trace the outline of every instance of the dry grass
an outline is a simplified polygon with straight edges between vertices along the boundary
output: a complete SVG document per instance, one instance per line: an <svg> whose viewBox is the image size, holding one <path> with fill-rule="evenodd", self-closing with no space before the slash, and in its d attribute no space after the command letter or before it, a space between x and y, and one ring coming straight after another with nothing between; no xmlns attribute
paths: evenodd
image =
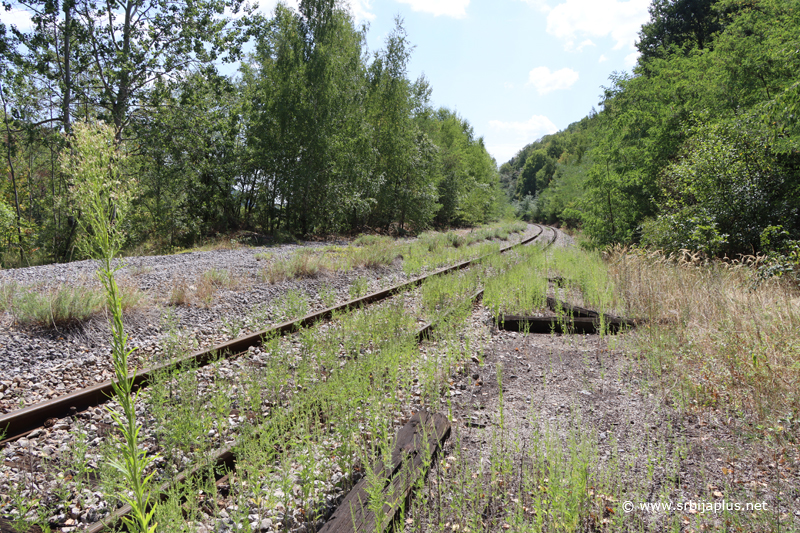
<svg viewBox="0 0 800 533"><path fill-rule="evenodd" d="M194 284L189 284L185 278L179 278L174 280L167 301L169 305L188 305L194 302L207 307L211 305L218 290L223 289L235 289L241 285L241 280L231 275L229 271L220 269L212 269L205 272L198 277Z"/></svg>
<svg viewBox="0 0 800 533"><path fill-rule="evenodd" d="M746 263L754 263L754 258L735 264L704 261L701 257L688 254L668 257L660 253L628 252L616 250L608 254L610 273L616 284L621 306L632 316L646 318L650 324L639 337L656 373L666 380L675 382L675 390L690 403L718 407L749 418L757 425L778 434L800 424L800 299L795 289L777 280L754 285L755 271Z"/></svg>
<svg viewBox="0 0 800 533"><path fill-rule="evenodd" d="M167 301L169 305L185 305L190 303L191 292L188 284L185 279L181 278L174 281L173 285L170 289L170 293Z"/></svg>
<svg viewBox="0 0 800 533"><path fill-rule="evenodd" d="M324 255L319 255L311 250L300 250L284 260L276 260L267 265L262 272L262 278L272 284L280 282L287 279L302 278L312 278L330 269L324 260Z"/></svg>

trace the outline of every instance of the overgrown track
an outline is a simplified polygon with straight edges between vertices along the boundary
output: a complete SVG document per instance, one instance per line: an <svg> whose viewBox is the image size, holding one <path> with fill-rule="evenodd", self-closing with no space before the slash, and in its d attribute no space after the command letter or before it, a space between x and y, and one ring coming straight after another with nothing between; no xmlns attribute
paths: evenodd
<svg viewBox="0 0 800 533"><path fill-rule="evenodd" d="M375 292L367 295L295 320L285 322L258 332L223 343L180 359L137 372L134 378L135 389L146 387L155 375L187 368L195 368L206 365L221 358L234 357L251 347L260 346L264 338L276 335L284 335L315 324L330 317L336 312L347 311L387 299L396 294L419 285L429 278L463 269L482 259L477 258L443 268L387 289ZM113 382L109 380L83 389L0 416L0 435L5 435L2 444L21 438L36 429L52 425L53 421L82 412L102 404L113 394ZM500 254L531 242L540 237L546 228L553 232L553 237L547 246L556 241L557 233L556 229L534 224L540 229L536 234L515 244L500 249ZM427 331L421 331L420 336L426 335Z"/></svg>
<svg viewBox="0 0 800 533"><path fill-rule="evenodd" d="M206 462L181 473L174 479L161 486L159 492L162 496L166 494L171 486L184 482L198 476L208 475L209 472L230 472L236 469L236 464L234 450L237 445L233 444L219 450ZM421 277L393 288L370 295L364 298L373 297L378 294L389 293L385 296L373 299L366 303L376 302L406 288L417 285L426 279L433 276L462 269L480 258L478 258L437 271L427 276ZM102 521L91 525L85 531L89 533L102 533L109 530L132 511L131 506L126 504L116 510ZM520 242L502 249L502 253L515 247L530 243L542 235L546 228L553 232L553 236L545 243L544 248L548 248L556 242L558 234L557 229L534 224L540 228L537 234ZM418 329L415 334L416 339L420 343L430 338L437 325L447 320L449 313L445 313L438 321L428 323ZM484 291L481 289L468 298L474 303L481 299ZM358 306L363 299L357 299L337 307L342 308L349 305L348 309ZM330 312L338 308L332 308L319 313ZM271 331L277 328L264 331Z"/></svg>

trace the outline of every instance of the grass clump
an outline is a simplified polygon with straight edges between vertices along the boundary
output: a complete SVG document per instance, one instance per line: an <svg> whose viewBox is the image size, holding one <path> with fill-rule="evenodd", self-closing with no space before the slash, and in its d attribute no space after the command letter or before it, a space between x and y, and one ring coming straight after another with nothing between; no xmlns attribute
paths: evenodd
<svg viewBox="0 0 800 533"><path fill-rule="evenodd" d="M272 284L278 283L286 280L298 278L312 278L327 270L322 258L316 255L313 250L301 250L284 259L279 259L275 260L265 267L262 273L262 278Z"/></svg>
<svg viewBox="0 0 800 533"><path fill-rule="evenodd" d="M213 268L201 274L197 282L195 294L196 298L204 305L208 307L212 304L216 292L221 289L231 289L236 286L236 282L228 270ZM180 298L180 291L175 295Z"/></svg>
<svg viewBox="0 0 800 533"><path fill-rule="evenodd" d="M191 291L188 284L185 279L181 278L174 281L170 289L170 292L167 301L169 305L187 305L191 299Z"/></svg>
<svg viewBox="0 0 800 533"><path fill-rule="evenodd" d="M86 287L65 285L57 289L44 292L29 291L23 292L18 290L9 296L10 302L8 308L18 323L24 325L34 325L44 327L56 327L72 325L83 322L92 317L108 310L105 294L100 290ZM121 288L119 296L122 309L127 311L140 305L145 296L139 291L129 288Z"/></svg>
<svg viewBox="0 0 800 533"><path fill-rule="evenodd" d="M489 278L486 282L484 296L484 304L497 316L504 314L530 314L545 307L548 286L546 257L543 251L538 247L528 247L518 250L517 255L517 262L503 272Z"/></svg>
<svg viewBox="0 0 800 533"><path fill-rule="evenodd" d="M355 246L373 246L381 244L384 245L391 244L395 243L393 239L389 237L377 235L361 234L351 243Z"/></svg>
<svg viewBox="0 0 800 533"><path fill-rule="evenodd" d="M4 283L0 284L0 312L4 312L9 310L16 295L20 291L20 286L15 282L8 283Z"/></svg>

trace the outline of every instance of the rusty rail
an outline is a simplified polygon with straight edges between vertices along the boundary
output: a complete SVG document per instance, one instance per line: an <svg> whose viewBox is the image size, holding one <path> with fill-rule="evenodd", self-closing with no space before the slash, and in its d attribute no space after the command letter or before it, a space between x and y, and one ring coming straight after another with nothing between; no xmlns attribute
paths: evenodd
<svg viewBox="0 0 800 533"><path fill-rule="evenodd" d="M183 358L136 372L134 379L134 388L138 390L148 385L153 376L182 369L201 367L221 358L226 358L247 350L248 348L261 345L263 338L274 335L284 335L315 324L331 317L335 312L346 311L386 299L396 294L419 285L427 279L466 268L485 257L484 256L455 264L397 285L320 311L295 320L285 322L195 353ZM48 421L74 415L101 404L113 395L113 382L108 380L63 396L0 415L0 434L4 435L4 440L0 441L0 445L21 438L34 430L45 426ZM540 230L534 235L519 242L500 249L498 253L504 253L516 247L527 244L538 238L544 231L544 226L536 225Z"/></svg>

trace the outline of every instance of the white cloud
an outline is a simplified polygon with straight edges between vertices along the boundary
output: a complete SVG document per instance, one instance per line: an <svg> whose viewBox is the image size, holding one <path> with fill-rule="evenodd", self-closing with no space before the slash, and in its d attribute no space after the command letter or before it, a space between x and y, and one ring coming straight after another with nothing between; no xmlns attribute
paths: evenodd
<svg viewBox="0 0 800 533"><path fill-rule="evenodd" d="M634 67L638 59L641 54L637 51L635 51L625 56L624 60L624 64L628 67Z"/></svg>
<svg viewBox="0 0 800 533"><path fill-rule="evenodd" d="M466 8L469 4L470 0L397 0L398 2L407 4L411 6L412 10L419 11L432 14L436 16L442 15L449 16L456 18L462 18L466 16Z"/></svg>
<svg viewBox="0 0 800 533"><path fill-rule="evenodd" d="M372 2L372 0L350 0L351 11L356 21L361 22L374 20L376 16L370 11Z"/></svg>
<svg viewBox="0 0 800 533"><path fill-rule="evenodd" d="M274 10L278 3L282 3L298 12L300 0L259 0L258 11L266 15L272 16Z"/></svg>
<svg viewBox="0 0 800 533"><path fill-rule="evenodd" d="M517 154L518 151L523 147L525 143L490 143L486 142L486 148L489 153L497 162L498 166L508 161Z"/></svg>
<svg viewBox="0 0 800 533"><path fill-rule="evenodd" d="M525 122L506 122L495 120L489 121L489 126L492 131L486 138L486 146L488 151L496 160L499 165L510 159L524 146L538 139L547 134L555 133L558 129L550 119L541 115L535 115Z"/></svg>
<svg viewBox="0 0 800 533"><path fill-rule="evenodd" d="M565 51L570 52L577 52L579 53L583 51L583 49L589 46L598 46L594 42L589 39L586 39L576 46L572 40L568 41L565 45Z"/></svg>
<svg viewBox="0 0 800 533"><path fill-rule="evenodd" d="M547 32L566 41L568 47L574 45L575 40L583 36L600 37L610 36L615 42L614 49L628 48L633 50L641 25L649 20L648 8L650 0L566 0L555 7L547 10Z"/></svg>
<svg viewBox="0 0 800 533"><path fill-rule="evenodd" d="M544 135L558 131L557 127L550 119L545 116L539 115L534 115L526 122L505 122L492 119L489 123L490 128L512 134L518 141L529 142L535 140Z"/></svg>
<svg viewBox="0 0 800 533"><path fill-rule="evenodd" d="M542 12L547 13L553 9L547 4L546 0L522 0Z"/></svg>
<svg viewBox="0 0 800 533"><path fill-rule="evenodd" d="M608 61L609 58L604 55L601 55L598 61L600 63L604 63L602 62Z"/></svg>
<svg viewBox="0 0 800 533"><path fill-rule="evenodd" d="M0 7L0 12L2 15L3 22L9 26L16 26L17 29L23 31L33 29L33 24L31 19L31 15L29 12L22 9L13 8L9 11L5 11L5 8Z"/></svg>
<svg viewBox="0 0 800 533"><path fill-rule="evenodd" d="M514 89L514 84L510 82L505 82L504 84L504 88L507 89Z"/></svg>
<svg viewBox="0 0 800 533"><path fill-rule="evenodd" d="M563 68L552 73L548 67L537 67L530 71L529 76L529 80L526 85L533 85L541 96L554 90L567 89L570 87L579 79L579 73L569 68Z"/></svg>

